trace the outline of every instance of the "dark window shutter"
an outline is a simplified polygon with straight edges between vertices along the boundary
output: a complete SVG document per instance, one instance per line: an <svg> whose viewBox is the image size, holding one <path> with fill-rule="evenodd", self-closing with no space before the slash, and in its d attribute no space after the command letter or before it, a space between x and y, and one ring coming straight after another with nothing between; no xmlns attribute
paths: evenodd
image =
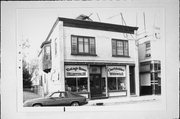
<svg viewBox="0 0 180 119"><path fill-rule="evenodd" d="M128 43L127 41L124 41L124 55L127 56L129 55L129 51L128 48L129 50L128 46L129 48Z"/></svg>
<svg viewBox="0 0 180 119"><path fill-rule="evenodd" d="M116 55L116 40L112 40L112 55Z"/></svg>
<svg viewBox="0 0 180 119"><path fill-rule="evenodd" d="M95 54L95 39L94 38L90 38L90 54Z"/></svg>
<svg viewBox="0 0 180 119"><path fill-rule="evenodd" d="M77 37L73 36L72 35L72 39L70 40L72 40L71 53L73 54L77 54Z"/></svg>

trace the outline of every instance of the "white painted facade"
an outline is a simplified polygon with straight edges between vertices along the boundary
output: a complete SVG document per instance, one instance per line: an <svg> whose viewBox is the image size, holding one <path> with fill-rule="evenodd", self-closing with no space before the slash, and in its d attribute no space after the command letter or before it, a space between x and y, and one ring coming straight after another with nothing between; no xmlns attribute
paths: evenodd
<svg viewBox="0 0 180 119"><path fill-rule="evenodd" d="M58 22L50 34L50 35L47 40L47 41L51 41L51 48L52 66L51 70L47 75L46 77L48 82L48 92L60 91L64 91L65 89L65 76L64 74L65 62L79 62L84 63L82 62L107 63L117 63L125 65L126 73L127 74L125 80L126 80L125 84L127 89L127 93L121 92L123 93L117 93L118 96L120 94L130 96L130 87L129 70L129 66L131 65L135 66L135 95L139 96L139 78L138 57L138 50L136 45L135 44L135 35L133 34L128 34L117 32L108 31L82 28L70 27L63 26L63 21L58 21ZM71 35L73 35L95 37L96 51L96 55L98 56L83 56L71 55ZM126 40L128 41L129 49L129 57L112 57L112 39L117 39ZM106 69L104 66L102 69L102 77L107 77ZM90 93L90 82L88 77L88 90ZM106 96L108 96L108 90L106 87ZM117 94L115 93L116 92L109 94L109 96L113 95ZM107 78L105 78L105 82L107 86Z"/></svg>
<svg viewBox="0 0 180 119"><path fill-rule="evenodd" d="M65 61L71 62L72 61L85 61L102 62L106 62L129 63L135 63L135 58L137 53L135 50L135 39L134 39L129 35L128 34L128 38L125 38L123 34L123 33L112 32L108 31L96 30L91 29L75 28L64 27L64 38L65 44L64 42L65 48L65 58L64 56ZM96 52L97 56L94 57L90 56L75 56L71 55L71 35L88 36L95 37L96 39ZM128 57L129 58L122 57L124 58L116 57L112 57L112 45L111 41L114 37L114 39L119 39L128 40L129 44L129 54L130 58Z"/></svg>
<svg viewBox="0 0 180 119"><path fill-rule="evenodd" d="M158 60L162 59L162 51L160 47L161 47L161 43L162 43L161 39L157 39L153 37L155 36L151 36L147 38L144 38L139 44L139 51L138 49L139 53L139 60L140 62L154 60ZM150 51L151 57L147 57L145 56L146 54L146 43L149 42L150 42L151 46Z"/></svg>

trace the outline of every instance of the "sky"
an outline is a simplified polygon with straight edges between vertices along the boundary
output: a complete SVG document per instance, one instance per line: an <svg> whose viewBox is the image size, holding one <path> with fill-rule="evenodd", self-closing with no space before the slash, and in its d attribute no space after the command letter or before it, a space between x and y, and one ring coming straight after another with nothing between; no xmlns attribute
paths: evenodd
<svg viewBox="0 0 180 119"><path fill-rule="evenodd" d="M45 40L53 25L57 18L58 17L62 17L75 19L78 16L82 14L89 16L90 14L90 17L93 21L109 23L122 25L122 18L120 14L122 13L124 19L126 23L126 25L131 26L135 26L139 27L138 32L140 33L145 31L145 28L147 32L151 31L154 24L158 25L163 22L162 21L162 16L161 11L162 10L154 8L144 9L126 8L128 9L122 8L100 8L102 9L96 8L64 8L60 9L22 9L18 10L17 15L17 19L18 39L20 40L24 40L28 39L30 44L30 47L28 51L29 53L28 58L31 59L37 58L38 52L39 50L40 52L40 47L41 43ZM143 17L143 12L145 15L145 17ZM145 23L144 21L145 18Z"/></svg>

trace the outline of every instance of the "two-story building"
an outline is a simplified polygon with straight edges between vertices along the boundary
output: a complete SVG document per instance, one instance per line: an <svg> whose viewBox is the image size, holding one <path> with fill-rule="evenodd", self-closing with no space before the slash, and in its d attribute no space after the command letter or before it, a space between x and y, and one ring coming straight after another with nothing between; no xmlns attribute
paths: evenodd
<svg viewBox="0 0 180 119"><path fill-rule="evenodd" d="M42 69L47 76L43 76L48 92L58 91L70 91L78 93L90 99L99 98L106 98L114 96L124 96L139 95L139 78L138 55L138 50L135 44L135 31L139 28L135 27L127 26L99 22L95 22L91 20L83 20L64 18L58 17L48 35L46 40L41 45L42 50L39 57L42 57L41 64L42 62Z"/></svg>

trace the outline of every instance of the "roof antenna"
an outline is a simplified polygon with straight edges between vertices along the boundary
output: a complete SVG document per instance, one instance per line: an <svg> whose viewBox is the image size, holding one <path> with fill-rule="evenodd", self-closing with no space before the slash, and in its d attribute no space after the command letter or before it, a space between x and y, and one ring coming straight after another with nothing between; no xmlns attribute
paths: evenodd
<svg viewBox="0 0 180 119"><path fill-rule="evenodd" d="M99 20L101 23L101 20L98 14L99 13L96 13Z"/></svg>
<svg viewBox="0 0 180 119"><path fill-rule="evenodd" d="M125 21L122 13L120 13L122 21L122 25L126 25L126 22Z"/></svg>
<svg viewBox="0 0 180 119"><path fill-rule="evenodd" d="M115 15L112 16L105 19L112 19L114 17L119 16L119 14Z"/></svg>
<svg viewBox="0 0 180 119"><path fill-rule="evenodd" d="M89 17L94 13L92 13L87 17Z"/></svg>
<svg viewBox="0 0 180 119"><path fill-rule="evenodd" d="M145 16L145 12L143 12L144 25L144 28L146 34L146 21Z"/></svg>
<svg viewBox="0 0 180 119"><path fill-rule="evenodd" d="M94 20L90 19L90 17L92 14L92 12L89 16L82 14L80 15L75 19L80 20L88 21L92 21Z"/></svg>

